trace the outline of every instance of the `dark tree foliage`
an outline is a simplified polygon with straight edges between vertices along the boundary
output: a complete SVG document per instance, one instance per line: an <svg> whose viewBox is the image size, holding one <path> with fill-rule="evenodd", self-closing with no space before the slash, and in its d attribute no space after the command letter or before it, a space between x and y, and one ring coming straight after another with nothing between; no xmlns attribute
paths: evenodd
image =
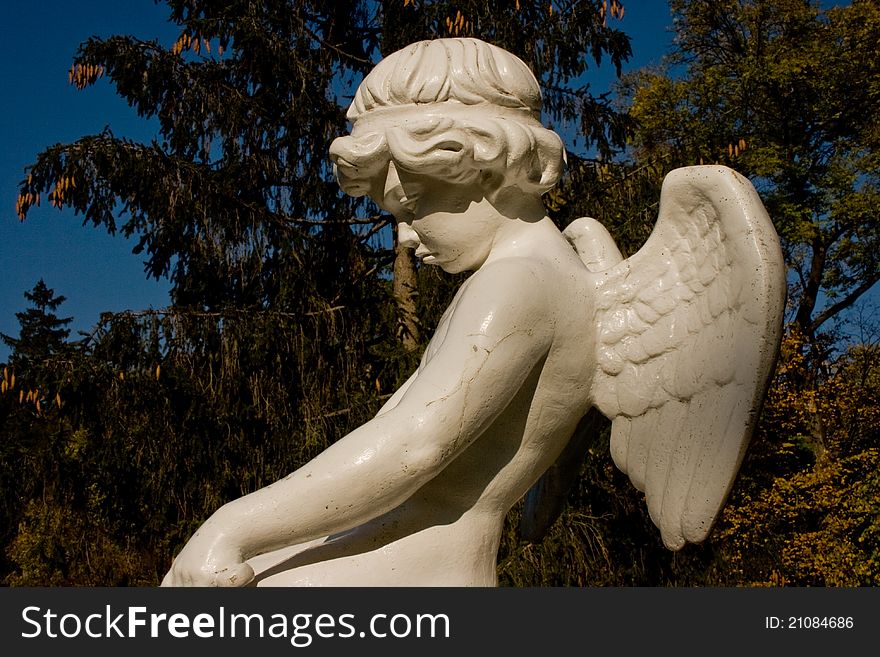
<svg viewBox="0 0 880 657"><path fill-rule="evenodd" d="M75 347L68 343L70 318L60 318L56 313L66 298L59 296L41 280L24 295L31 307L16 314L20 327L18 339L0 333L0 338L11 348L9 363L3 366L0 392L0 484L3 494L0 500L0 539L5 547L15 535L18 521L29 499L46 494L46 482L59 472L59 464L54 457L62 427L54 420L62 404L58 390L71 383L67 376L70 360L75 357ZM0 558L5 573L8 569L5 552Z"/></svg>
<svg viewBox="0 0 880 657"><path fill-rule="evenodd" d="M170 47L126 37L87 40L77 53L71 73L71 82L82 89L104 75L142 116L159 118L160 141L142 145L115 138L110 132L50 148L39 156L21 190L19 210L22 217L43 193L52 204L72 207L89 223L139 237L138 250L146 252L148 276L172 276L174 305L211 309L274 304L292 294L279 283L303 268L296 257L316 241L333 238L333 231L313 230L316 222L348 221L354 213L351 201L339 195L325 156L330 140L345 132L345 95L380 56L417 39L451 35L471 35L494 41L523 57L543 82L548 119L577 123L585 139L605 153L623 142L625 122L604 99L591 96L579 78L605 55L618 67L630 54L628 38L605 23L599 2L566 2L551 4L501 2L363 2L343 4L277 0L273 2L170 2L172 19L181 24L181 37Z"/></svg>
<svg viewBox="0 0 880 657"><path fill-rule="evenodd" d="M346 132L345 112L354 87L381 56L420 38L476 35L521 55L544 84L548 120L575 130L584 149L595 146L605 157L622 144L627 124L604 95L593 95L581 78L593 64L606 59L618 67L630 54L629 39L612 25L622 14L621 3L590 0L553 2L388 0L342 3L301 0L236 1L168 0L169 16L181 29L173 45L121 36L88 39L74 56L70 82L82 90L104 77L142 116L157 119L159 130L153 143L137 143L114 136L112 129L40 152L21 185L17 209L21 220L40 201L72 209L89 225L135 238L148 276L171 280L171 304L167 309L104 315L93 333L49 359L56 378L43 407L17 400L24 374L2 396L4 443L19 452L15 464L36 474L4 518L8 584L156 584L184 539L220 504L279 478L370 417L415 365L415 356L396 339L400 310L393 294L389 266L396 256L387 218L371 205L340 195L325 154L332 139ZM415 312L428 334L457 282L419 268Z"/></svg>
<svg viewBox="0 0 880 657"><path fill-rule="evenodd" d="M794 279L791 289L792 318L815 348L814 359L821 360L822 335L880 279L876 209L880 200L880 167L876 156L880 137L876 109L880 93L880 8L874 0L862 0L826 9L818 2L799 0L673 0L676 40L671 62L678 67L670 74L649 72L633 80L633 114L642 127L637 141L644 157L663 158L667 167L716 162L726 163L754 179L779 232Z"/></svg>

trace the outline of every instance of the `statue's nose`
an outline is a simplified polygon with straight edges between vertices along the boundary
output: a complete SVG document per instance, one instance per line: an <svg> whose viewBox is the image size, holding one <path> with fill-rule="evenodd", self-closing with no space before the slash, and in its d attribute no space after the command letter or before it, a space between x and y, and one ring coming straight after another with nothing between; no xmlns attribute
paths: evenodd
<svg viewBox="0 0 880 657"><path fill-rule="evenodd" d="M419 246L420 242L418 235L409 224L402 222L398 222L398 243L402 246L410 248L416 248Z"/></svg>

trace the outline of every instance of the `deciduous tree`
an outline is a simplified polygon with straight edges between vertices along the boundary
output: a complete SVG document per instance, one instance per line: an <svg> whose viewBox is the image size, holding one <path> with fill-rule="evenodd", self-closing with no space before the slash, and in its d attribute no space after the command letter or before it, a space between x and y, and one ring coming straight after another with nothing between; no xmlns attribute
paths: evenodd
<svg viewBox="0 0 880 657"><path fill-rule="evenodd" d="M640 158L664 161L666 167L718 162L730 165L754 179L782 239L792 274L791 296L792 317L816 350L822 341L816 338L880 280L880 230L876 212L880 204L880 130L875 111L880 97L880 8L875 1L855 0L847 6L823 9L818 2L799 0L672 0L676 44L666 72L644 72L633 81L632 114L640 124L638 143Z"/></svg>

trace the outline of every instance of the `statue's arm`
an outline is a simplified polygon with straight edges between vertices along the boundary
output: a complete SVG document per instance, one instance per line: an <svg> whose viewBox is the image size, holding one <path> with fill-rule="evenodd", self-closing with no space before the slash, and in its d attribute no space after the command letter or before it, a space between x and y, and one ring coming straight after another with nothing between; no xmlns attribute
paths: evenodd
<svg viewBox="0 0 880 657"><path fill-rule="evenodd" d="M422 356L418 368L410 376L394 393L383 405L377 413L377 415L381 415L396 407L416 379L428 360L431 352L435 350L435 341L438 338L435 336ZM442 332L444 336L450 314L458 299L460 292L456 295L451 305L444 312L438 324L438 333Z"/></svg>
<svg viewBox="0 0 880 657"><path fill-rule="evenodd" d="M307 464L281 480L230 503L218 510L189 541L165 581L169 583L238 584L252 575L243 561L254 555L350 529L395 508L436 475L491 424L505 408L538 361L547 354L551 331L544 308L546 289L527 266L514 262L491 265L474 276L450 317L448 330L434 357L423 364L396 405L344 437Z"/></svg>
<svg viewBox="0 0 880 657"><path fill-rule="evenodd" d="M418 376L419 370L418 368L386 401L377 413L377 416L381 415L396 407Z"/></svg>

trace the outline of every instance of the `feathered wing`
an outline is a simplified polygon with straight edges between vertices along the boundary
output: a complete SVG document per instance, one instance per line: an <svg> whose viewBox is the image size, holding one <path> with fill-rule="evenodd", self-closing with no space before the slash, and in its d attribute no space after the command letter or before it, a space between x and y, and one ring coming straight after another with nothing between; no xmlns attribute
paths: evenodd
<svg viewBox="0 0 880 657"><path fill-rule="evenodd" d="M612 421L611 452L615 463L644 494L651 518L660 529L665 544L673 550L706 537L729 492L751 436L775 360L781 333L785 294L785 272L778 237L755 190L747 179L724 167L699 166L674 170L663 182L657 226L642 249L628 259L595 276L597 296L596 319L597 368L592 390L593 404Z"/></svg>

